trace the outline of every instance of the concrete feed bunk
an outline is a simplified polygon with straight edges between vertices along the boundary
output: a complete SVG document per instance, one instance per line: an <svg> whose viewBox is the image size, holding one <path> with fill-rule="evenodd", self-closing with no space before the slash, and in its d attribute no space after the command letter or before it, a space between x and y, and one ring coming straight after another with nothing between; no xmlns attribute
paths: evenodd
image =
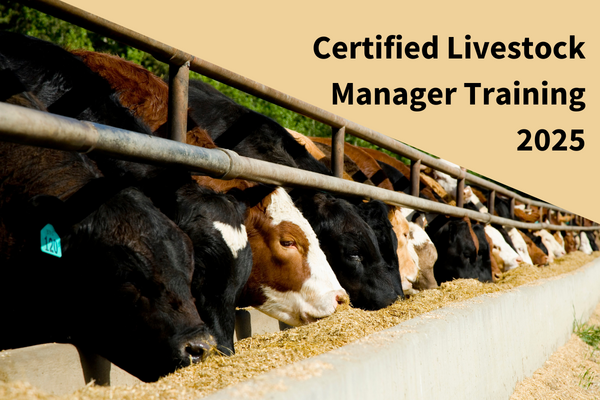
<svg viewBox="0 0 600 400"><path fill-rule="evenodd" d="M205 363L186 368L164 378L157 383L128 386L111 374L110 382L114 387L89 386L66 397L141 399L148 397L182 399L206 397L210 399L233 398L356 398L508 398L517 382L530 375L569 337L574 319L585 320L600 299L600 260L578 252L546 268L521 267L505 275L499 284L488 284L467 280L444 283L439 289L425 291L378 312L370 312L349 308L317 323L283 332L258 336L236 343L237 355L230 357L212 357ZM44 388L33 375L8 377L1 356L0 352L0 381L25 380L47 392L65 394L75 389L63 390ZM529 273L528 282L551 274L565 273L554 278L538 280L531 284L509 289L523 283ZM56 363L55 359L38 360L40 365ZM66 378L55 375L55 384ZM367 337L356 340L359 336L377 331ZM4 392L0 382L0 395L14 392Z"/></svg>
<svg viewBox="0 0 600 400"><path fill-rule="evenodd" d="M205 398L213 400L236 398L301 399L385 399L389 398L424 399L492 399L509 398L517 382L530 375L545 362L552 353L570 338L574 318L586 320L600 300L600 260L596 259L576 272L556 279L549 279L515 289L500 295L485 295L425 314L336 350L281 368L240 384L229 387Z"/></svg>

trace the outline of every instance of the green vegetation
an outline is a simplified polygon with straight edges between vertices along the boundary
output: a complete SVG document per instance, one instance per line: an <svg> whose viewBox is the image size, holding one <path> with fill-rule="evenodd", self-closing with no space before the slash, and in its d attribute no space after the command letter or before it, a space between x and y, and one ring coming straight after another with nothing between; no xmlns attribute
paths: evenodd
<svg viewBox="0 0 600 400"><path fill-rule="evenodd" d="M584 323L576 322L574 329L574 333L578 335L585 343L599 350L600 338L600 326L591 326Z"/></svg>
<svg viewBox="0 0 600 400"><path fill-rule="evenodd" d="M115 54L121 57L139 64L162 78L166 78L168 74L168 65L157 60L149 54L48 15L39 11L25 6L13 0L3 0L0 6L0 30L22 33L55 43L68 49L74 49L83 48L89 50ZM200 79L212 85L238 103L275 120L285 127L299 132L308 136L331 137L331 128L324 124L313 120L214 80L193 72L189 75L193 79ZM346 141L355 145L378 149L410 165L409 160L350 135L346 135Z"/></svg>
<svg viewBox="0 0 600 400"><path fill-rule="evenodd" d="M4 0L0 6L0 30L22 33L55 43L68 49L74 49L83 48L89 50L115 54L121 57L139 64L162 78L166 78L168 74L168 65L157 60L147 53L122 44L116 41L50 16L34 9L29 8L13 0ZM324 124L313 120L209 78L191 71L190 76L193 79L200 79L207 82L238 103L275 120L283 126L309 136L331 137L331 128ZM365 147L380 148L353 136L347 135L346 142ZM387 153L409 164L409 160L384 150Z"/></svg>

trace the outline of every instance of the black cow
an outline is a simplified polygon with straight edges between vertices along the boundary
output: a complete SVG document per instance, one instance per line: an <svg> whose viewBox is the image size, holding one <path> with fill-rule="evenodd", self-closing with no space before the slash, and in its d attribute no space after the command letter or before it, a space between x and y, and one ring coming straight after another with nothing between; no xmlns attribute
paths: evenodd
<svg viewBox="0 0 600 400"><path fill-rule="evenodd" d="M542 241L542 237L534 235L530 230L524 229L519 230L522 232L533 241L535 245L541 249L543 253L547 256L549 255L549 252L547 248Z"/></svg>
<svg viewBox="0 0 600 400"><path fill-rule="evenodd" d="M403 296L396 252L397 240L388 221L386 226L376 226L373 230L362 218L356 218L357 213L367 220L378 220L377 225L382 223L381 213L387 215L387 206L377 201L357 206L339 198L323 193L314 194L306 192L297 199L297 204L317 234L322 248L341 285L348 293L353 306L369 310L375 310L388 306ZM394 254L380 250L377 234L388 247L393 250Z"/></svg>
<svg viewBox="0 0 600 400"><path fill-rule="evenodd" d="M241 155L327 175L331 175L331 171L318 161L279 124L267 117L241 106L209 85L201 81L191 80L189 91L189 111L188 130L192 128L189 124L190 120L207 131L218 146L234 150ZM320 239L320 243L342 286L347 290L354 305L361 308L374 309L385 307L403 295L399 277L397 257L391 257L396 251L397 240L385 213L365 212L368 206L348 207L343 210L343 217L338 216L335 221L341 221L342 226L355 226L364 232L363 239L356 238L363 251L373 252L366 263L370 268L397 271L380 277L369 277L370 282L365 283L355 275L343 277L339 274L352 268L342 268L346 261L341 262L343 256L334 261L331 256L347 245L339 234L330 234L327 241ZM310 211L323 205L323 196L314 196L314 192L295 189L290 194L316 232L324 232L323 225L333 224L332 217L327 221L317 218L309 218ZM374 238L374 243L370 243L373 232L369 225L378 230ZM385 294L378 294L375 289L378 285ZM334 202L333 196L326 196L329 203ZM365 285L363 291L355 289L360 285ZM361 292L360 298L351 294ZM356 204L363 200L350 200ZM343 204L341 197L338 204ZM368 217L366 224L363 217Z"/></svg>
<svg viewBox="0 0 600 400"><path fill-rule="evenodd" d="M190 80L189 95L189 116L196 124L207 131L218 146L234 150L241 155L292 167L296 167L331 176L331 171L318 161L280 125L272 119L238 104L208 84L198 80ZM188 126L189 131L193 126Z"/></svg>
<svg viewBox="0 0 600 400"><path fill-rule="evenodd" d="M472 224L472 229L478 240L479 247L478 252L478 263L476 264L479 269L476 272L476 278L482 282L493 282L492 274L492 270L491 266L492 262L491 258L492 256L490 245L486 238L485 228L483 224L479 223Z"/></svg>
<svg viewBox="0 0 600 400"><path fill-rule="evenodd" d="M86 156L75 153L0 142L0 318L3 322L0 350L49 342L69 342L100 354L141 379L148 382L205 357L214 343L196 310L190 290L193 268L193 251L190 239L137 189L103 178L93 162ZM62 244L50 246L50 254L40 251L48 238L53 239L54 234L41 235L49 223Z"/></svg>
<svg viewBox="0 0 600 400"><path fill-rule="evenodd" d="M589 231L583 231L586 235L587 236L590 243L591 247L593 251L599 251L599 248L596 242L593 232Z"/></svg>
<svg viewBox="0 0 600 400"><path fill-rule="evenodd" d="M491 281L491 263L483 259L485 245L487 242L484 235L480 241L468 218L448 218L440 216L433 221L426 229L438 252L438 258L434 266L435 279L439 283L461 278L467 279L472 278L485 282ZM487 246L489 258L489 245L488 248Z"/></svg>
<svg viewBox="0 0 600 400"><path fill-rule="evenodd" d="M502 226L498 224L492 224L492 228L493 227L499 231L504 239L510 246L513 250L517 251L515 246L507 230Z"/></svg>
<svg viewBox="0 0 600 400"><path fill-rule="evenodd" d="M222 352L228 354L233 351L233 339L235 303L251 270L252 263L250 245L238 250L236 258L215 222L229 225L233 231L242 231L245 208L232 197L221 195L199 187L185 171L156 167L148 165L116 160L93 152L89 154L105 176L122 178L136 182L161 210L182 228L193 241L196 266L192 289L200 314L206 321ZM130 111L121 105L109 84L93 72L77 57L54 44L26 36L2 32L0 36L0 52L8 62L9 69L19 78L26 90L35 95L49 111L62 115L104 124L150 135L150 130L131 115Z"/></svg>

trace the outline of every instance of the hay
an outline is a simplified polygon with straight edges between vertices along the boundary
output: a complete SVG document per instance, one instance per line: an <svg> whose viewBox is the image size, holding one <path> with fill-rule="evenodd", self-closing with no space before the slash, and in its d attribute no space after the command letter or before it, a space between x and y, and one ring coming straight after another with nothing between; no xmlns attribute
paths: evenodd
<svg viewBox="0 0 600 400"><path fill-rule="evenodd" d="M182 369L152 384L142 384L131 387L104 387L90 386L59 399L119 399L128 400L152 398L157 399L179 399L183 400L202 397L230 385L252 378L270 370L333 350L368 335L391 327L421 314L444 307L452 303L469 299L485 294L493 294L541 279L554 277L574 270L596 258L600 253L589 256L576 251L558 260L548 267L540 268L523 265L503 275L497 283L483 283L470 279L443 283L439 288L420 292L403 301L399 301L384 309L376 311L366 311L353 308L347 305L342 306L331 316L312 324L280 332L255 336L237 342L235 346L236 354L230 357L213 356L205 362ZM297 374L303 377L310 372L299 370ZM45 397L29 397L46 400Z"/></svg>
<svg viewBox="0 0 600 400"><path fill-rule="evenodd" d="M600 398L600 351L585 343L574 333L567 344L554 353L545 364L530 377L517 384L515 391L510 400L552 399L587 399ZM598 305L592 317L587 323L591 325L600 323L600 305Z"/></svg>

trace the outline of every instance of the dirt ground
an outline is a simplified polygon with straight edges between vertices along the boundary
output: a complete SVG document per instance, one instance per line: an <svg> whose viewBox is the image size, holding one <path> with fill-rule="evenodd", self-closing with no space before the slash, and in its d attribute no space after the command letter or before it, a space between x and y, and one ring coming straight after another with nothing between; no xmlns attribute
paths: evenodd
<svg viewBox="0 0 600 400"><path fill-rule="evenodd" d="M536 370L532 377L528 378L517 384L515 391L510 400L554 399L567 400L600 399L600 350L596 349L582 341L577 335L573 334L569 341L552 355L542 368ZM600 325L600 303L587 324L595 326Z"/></svg>

